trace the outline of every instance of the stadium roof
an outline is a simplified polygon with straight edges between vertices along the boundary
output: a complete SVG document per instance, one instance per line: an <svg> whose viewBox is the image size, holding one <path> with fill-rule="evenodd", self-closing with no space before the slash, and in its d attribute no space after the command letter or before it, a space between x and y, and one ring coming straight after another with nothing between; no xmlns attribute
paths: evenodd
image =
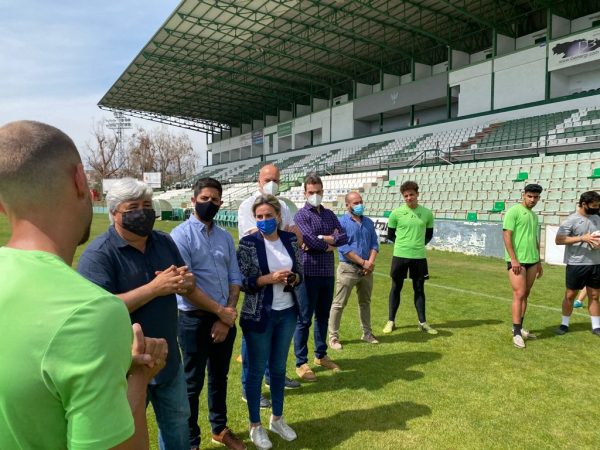
<svg viewBox="0 0 600 450"><path fill-rule="evenodd" d="M124 111L131 115L199 130L213 132L264 119L265 115L277 115L278 108L290 110L292 104L310 104L312 97L327 99L353 91L354 82L376 84L384 72L399 75L410 73L413 61L431 65L448 60L449 48L472 53L492 47L493 30L512 37L524 35L546 27L548 7L563 17L572 18L599 10L599 0L267 0L183 0L163 25L99 102L100 108Z"/></svg>

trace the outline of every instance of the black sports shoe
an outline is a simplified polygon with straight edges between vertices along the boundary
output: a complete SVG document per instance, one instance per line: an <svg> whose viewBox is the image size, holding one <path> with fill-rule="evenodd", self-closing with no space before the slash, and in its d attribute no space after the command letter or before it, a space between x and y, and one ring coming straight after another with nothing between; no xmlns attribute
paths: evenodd
<svg viewBox="0 0 600 450"><path fill-rule="evenodd" d="M285 380L285 389L296 389L301 387L301 385L298 381L290 379L286 375ZM270 389L270 380L266 378L265 379L265 386Z"/></svg>
<svg viewBox="0 0 600 450"><path fill-rule="evenodd" d="M260 401L260 408L263 409L267 409L271 407L271 403L270 400L265 397L261 394ZM242 400L247 403L247 400L245 392L242 391Z"/></svg>
<svg viewBox="0 0 600 450"><path fill-rule="evenodd" d="M595 328L591 330L591 333L599 337L600 337L600 328Z"/></svg>
<svg viewBox="0 0 600 450"><path fill-rule="evenodd" d="M562 335L566 334L569 330L569 327L561 324L555 331L557 335ZM599 331L600 333L600 329L598 329Z"/></svg>

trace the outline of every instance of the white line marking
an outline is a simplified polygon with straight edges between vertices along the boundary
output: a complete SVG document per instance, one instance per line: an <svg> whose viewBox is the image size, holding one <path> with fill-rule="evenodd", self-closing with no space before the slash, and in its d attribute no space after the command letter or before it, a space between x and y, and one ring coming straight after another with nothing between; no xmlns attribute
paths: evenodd
<svg viewBox="0 0 600 450"><path fill-rule="evenodd" d="M427 281L426 286L431 286L436 288L448 290L449 291L458 292L471 295L475 297L483 297L495 300L504 301L502 302L512 303L512 299L508 299L503 297L493 295L464 289L436 284L429 281ZM561 313L562 309L548 306L535 304L528 302L528 307L532 307ZM585 317L589 317L588 314L581 313L574 310L572 315L575 315ZM390 275L375 271L374 274L380 276L389 278Z"/></svg>

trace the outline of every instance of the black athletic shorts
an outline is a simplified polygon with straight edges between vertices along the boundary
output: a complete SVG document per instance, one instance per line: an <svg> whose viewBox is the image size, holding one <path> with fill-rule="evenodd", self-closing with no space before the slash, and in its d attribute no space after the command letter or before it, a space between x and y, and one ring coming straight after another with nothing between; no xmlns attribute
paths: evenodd
<svg viewBox="0 0 600 450"><path fill-rule="evenodd" d="M525 270L537 265L539 263L537 262L535 263L527 263L521 264L521 267L525 268ZM511 262L507 262L507 270L511 270L512 269L512 265Z"/></svg>
<svg viewBox="0 0 600 450"><path fill-rule="evenodd" d="M589 287L595 289L600 289L600 265L567 265L566 270L566 285L567 289L576 290L580 290L585 287Z"/></svg>
<svg viewBox="0 0 600 450"><path fill-rule="evenodd" d="M390 276L396 280L402 280L407 278L407 274L410 273L410 278L414 280L421 279L427 280L429 278L427 261L425 258L421 259L412 259L393 256L391 265Z"/></svg>

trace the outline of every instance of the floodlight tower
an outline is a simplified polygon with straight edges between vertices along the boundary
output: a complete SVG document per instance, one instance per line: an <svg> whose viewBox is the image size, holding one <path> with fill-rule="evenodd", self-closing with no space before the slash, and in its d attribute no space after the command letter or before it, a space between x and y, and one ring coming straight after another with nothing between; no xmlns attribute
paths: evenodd
<svg viewBox="0 0 600 450"><path fill-rule="evenodd" d="M123 113L119 111L114 111L114 118L106 121L106 127L114 131L117 137L117 147L119 154L123 154L123 130L132 128L131 119L127 117Z"/></svg>

